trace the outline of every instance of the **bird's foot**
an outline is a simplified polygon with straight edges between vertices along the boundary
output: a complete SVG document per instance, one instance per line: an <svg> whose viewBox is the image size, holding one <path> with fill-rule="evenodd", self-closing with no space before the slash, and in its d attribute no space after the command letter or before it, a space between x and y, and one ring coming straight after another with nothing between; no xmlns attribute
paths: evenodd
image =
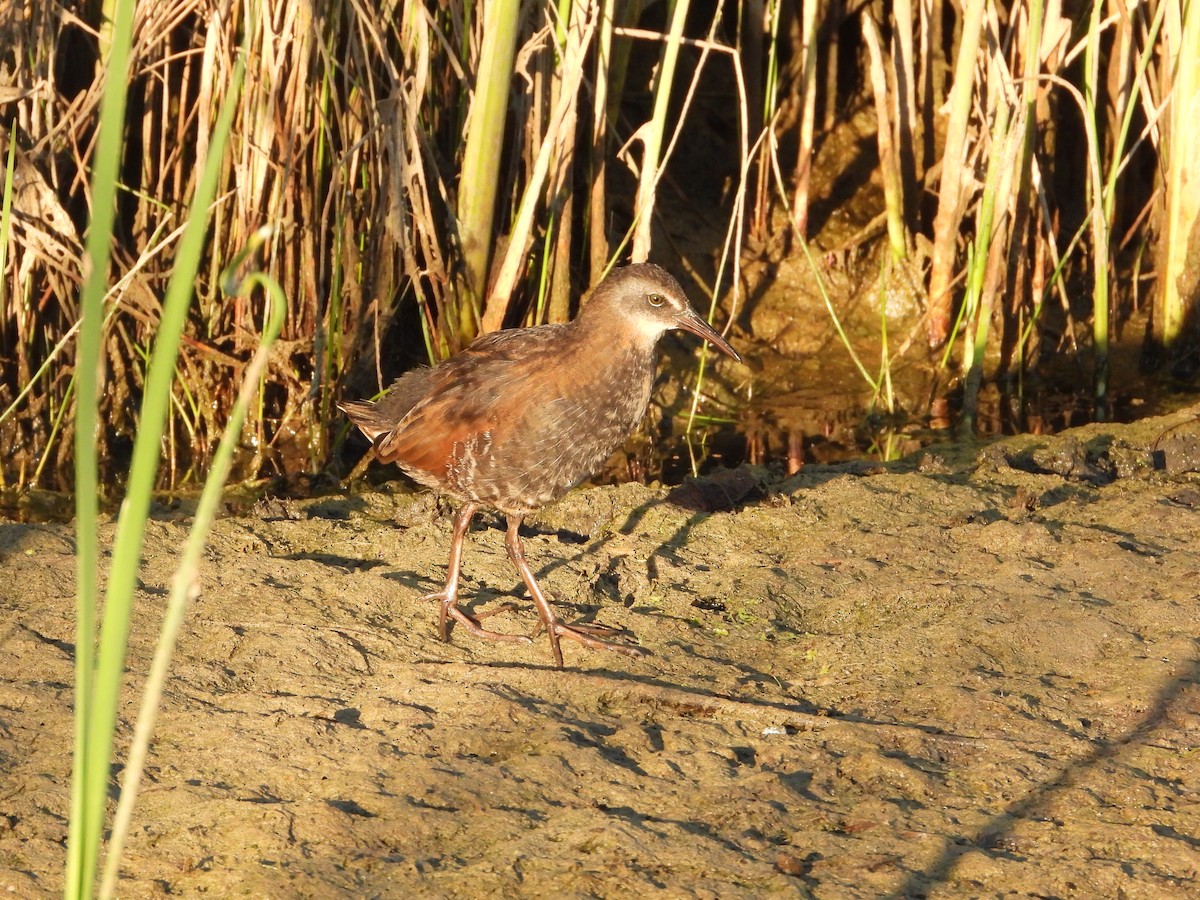
<svg viewBox="0 0 1200 900"><path fill-rule="evenodd" d="M524 635L503 633L489 630L482 627L479 623L479 620L502 610L494 610L478 617L468 614L455 604L448 607L443 607L445 614L452 618L475 636L484 639L493 641L526 644L533 643L532 639ZM449 640L448 630L443 640Z"/></svg>
<svg viewBox="0 0 1200 900"><path fill-rule="evenodd" d="M596 623L577 622L567 625L556 620L555 624L588 635L599 638L634 638L633 633L625 628L608 626ZM547 624L543 621L539 621L538 625L533 634L536 639L545 629Z"/></svg>
<svg viewBox="0 0 1200 900"><path fill-rule="evenodd" d="M604 640L593 635L602 634L611 636L626 635L632 636L628 630L592 624L579 624L569 625L555 620L549 627L552 647L557 665L561 668L563 664L559 640L561 636L575 641L590 649L613 651L635 659L649 655L649 651L635 645Z"/></svg>
<svg viewBox="0 0 1200 900"><path fill-rule="evenodd" d="M476 637L487 640L525 644L532 643L532 639L526 636L497 632L482 628L479 620L514 607L510 604L503 604L478 616L473 616L460 608L457 604L456 592L452 593L444 590L423 596L421 600L436 600L440 602L439 619L439 636L445 643L450 641L449 622L451 618Z"/></svg>

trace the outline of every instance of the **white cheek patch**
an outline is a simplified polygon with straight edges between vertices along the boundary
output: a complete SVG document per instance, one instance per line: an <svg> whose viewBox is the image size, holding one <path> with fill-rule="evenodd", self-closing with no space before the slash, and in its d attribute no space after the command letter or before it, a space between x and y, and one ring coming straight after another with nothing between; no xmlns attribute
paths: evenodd
<svg viewBox="0 0 1200 900"><path fill-rule="evenodd" d="M655 344L661 335L676 326L659 320L639 317L636 321L636 332L640 338L639 343Z"/></svg>

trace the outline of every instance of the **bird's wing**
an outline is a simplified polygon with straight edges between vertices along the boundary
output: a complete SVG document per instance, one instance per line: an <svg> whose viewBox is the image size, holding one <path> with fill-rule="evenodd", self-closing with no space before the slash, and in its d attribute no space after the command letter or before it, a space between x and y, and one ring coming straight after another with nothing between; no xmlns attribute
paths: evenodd
<svg viewBox="0 0 1200 900"><path fill-rule="evenodd" d="M539 375L545 375L562 353L563 326L543 326L538 328L501 331L482 336L458 355L426 373L421 396L388 430L375 438L378 457L383 462L396 462L407 470L416 469L440 481L452 476L454 467L464 465L468 457L483 457L493 442L503 441L508 433L521 427L527 408L540 402L538 390ZM379 405L387 403L390 394Z"/></svg>

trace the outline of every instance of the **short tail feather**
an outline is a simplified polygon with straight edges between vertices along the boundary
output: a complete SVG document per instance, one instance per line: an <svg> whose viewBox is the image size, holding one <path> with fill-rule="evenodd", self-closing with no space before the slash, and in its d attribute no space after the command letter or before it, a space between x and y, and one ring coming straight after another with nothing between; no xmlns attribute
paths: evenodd
<svg viewBox="0 0 1200 900"><path fill-rule="evenodd" d="M395 423L385 422L380 414L377 403L366 400L341 401L337 405L347 416L373 443L379 436L388 432L393 428Z"/></svg>

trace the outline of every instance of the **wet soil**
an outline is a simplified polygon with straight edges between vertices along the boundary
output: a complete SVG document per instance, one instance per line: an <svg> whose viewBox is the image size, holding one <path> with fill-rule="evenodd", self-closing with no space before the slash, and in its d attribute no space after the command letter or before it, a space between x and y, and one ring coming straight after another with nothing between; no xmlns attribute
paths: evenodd
<svg viewBox="0 0 1200 900"><path fill-rule="evenodd" d="M428 494L375 490L300 501L269 500L218 522L172 673L124 867L121 896L421 897L616 897L657 890L670 897L1179 897L1200 895L1200 475L1200 428L1194 410L1130 426L1092 425L1053 437L1009 439L980 448L934 448L896 463L811 465L787 481L750 468L675 490L637 485L580 489L530 523L526 555L565 616L628 629L651 655L639 660L565 644L566 669L555 670L544 634L532 646L482 642L458 629L449 644L437 640L434 605L418 598L441 584L450 536L450 509ZM74 559L71 525L0 523L0 891L19 898L59 893L69 805ZM176 557L190 520L185 507L159 509L148 531L123 716L133 716ZM486 620L495 629L532 634L537 623L493 520L471 533L465 557L464 605L476 611L513 601L515 609Z"/></svg>

